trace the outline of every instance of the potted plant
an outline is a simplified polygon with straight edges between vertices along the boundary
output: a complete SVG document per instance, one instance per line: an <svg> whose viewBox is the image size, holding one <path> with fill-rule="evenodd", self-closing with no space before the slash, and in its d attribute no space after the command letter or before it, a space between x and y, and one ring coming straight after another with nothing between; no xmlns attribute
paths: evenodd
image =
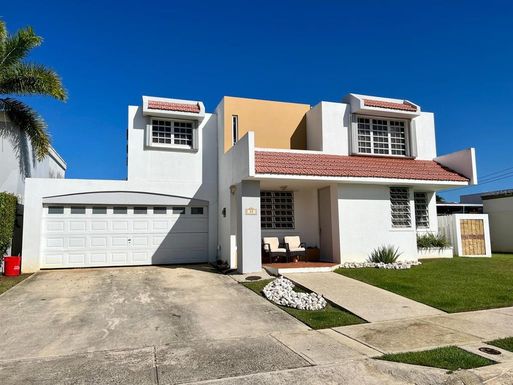
<svg viewBox="0 0 513 385"><path fill-rule="evenodd" d="M418 259L423 258L425 259L430 258L453 258L453 249L449 241L443 234L424 233L422 234L418 234L417 237Z"/></svg>
<svg viewBox="0 0 513 385"><path fill-rule="evenodd" d="M6 255L10 250L11 242L13 237L16 214L17 199L15 195L4 192L0 194L0 265L3 266L4 275L19 275L19 257L11 257ZM5 262L9 261L9 269L6 269ZM17 265L17 270L14 266ZM12 265L13 269L10 269Z"/></svg>

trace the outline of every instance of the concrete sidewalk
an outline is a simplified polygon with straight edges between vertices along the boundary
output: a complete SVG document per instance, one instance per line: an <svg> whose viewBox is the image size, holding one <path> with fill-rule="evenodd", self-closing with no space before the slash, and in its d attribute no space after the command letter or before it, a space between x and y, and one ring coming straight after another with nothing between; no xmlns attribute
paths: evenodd
<svg viewBox="0 0 513 385"><path fill-rule="evenodd" d="M369 322L375 322L440 315L447 314L439 310L398 295L362 282L346 277L336 273L316 273L302 274L285 274L287 278L308 289L323 295L327 299Z"/></svg>

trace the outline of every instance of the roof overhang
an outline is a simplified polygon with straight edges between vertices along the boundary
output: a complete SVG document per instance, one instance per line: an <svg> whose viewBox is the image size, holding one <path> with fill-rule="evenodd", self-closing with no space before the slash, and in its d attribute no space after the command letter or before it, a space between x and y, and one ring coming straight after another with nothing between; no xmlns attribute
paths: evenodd
<svg viewBox="0 0 513 385"><path fill-rule="evenodd" d="M346 177L311 176L303 175L268 174L260 174L256 173L252 179L263 181L280 181L281 184L288 181L297 182L307 182L311 184L325 185L334 183L339 184L361 184L384 185L407 186L422 186L430 190L436 191L446 189L462 186L467 186L468 182L447 181L425 180L409 179L387 178Z"/></svg>
<svg viewBox="0 0 513 385"><path fill-rule="evenodd" d="M420 115L421 113L421 107L407 100L401 99L386 98L382 97L362 95L358 94L350 93L342 100L346 103L350 104L352 113L357 113L367 115L402 118L411 119Z"/></svg>
<svg viewBox="0 0 513 385"><path fill-rule="evenodd" d="M205 116L205 105L200 101L165 98L148 96L143 96L143 116L149 116L193 120L202 121Z"/></svg>

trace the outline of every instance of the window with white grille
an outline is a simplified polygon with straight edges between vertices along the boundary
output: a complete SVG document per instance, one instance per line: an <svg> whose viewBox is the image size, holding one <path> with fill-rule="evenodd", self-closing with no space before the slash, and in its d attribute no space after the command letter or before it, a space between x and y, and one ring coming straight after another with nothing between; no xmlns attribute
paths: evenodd
<svg viewBox="0 0 513 385"><path fill-rule="evenodd" d="M427 192L415 192L414 194L415 212L415 216L416 228L429 228L429 218L428 201Z"/></svg>
<svg viewBox="0 0 513 385"><path fill-rule="evenodd" d="M356 119L357 152L363 154L387 155L400 156L404 156L408 155L408 144L407 121L403 120L394 120L379 118L375 118L358 116Z"/></svg>
<svg viewBox="0 0 513 385"><path fill-rule="evenodd" d="M285 191L273 192L275 191L261 191L261 229L294 229L294 212L293 193Z"/></svg>
<svg viewBox="0 0 513 385"><path fill-rule="evenodd" d="M168 145L193 149L194 136L193 129L195 124L191 121L178 121L170 120L152 119L151 139L151 143L154 144Z"/></svg>
<svg viewBox="0 0 513 385"><path fill-rule="evenodd" d="M392 227L397 228L407 228L411 227L411 215L410 210L409 189L401 187L391 187L390 190L390 194Z"/></svg>

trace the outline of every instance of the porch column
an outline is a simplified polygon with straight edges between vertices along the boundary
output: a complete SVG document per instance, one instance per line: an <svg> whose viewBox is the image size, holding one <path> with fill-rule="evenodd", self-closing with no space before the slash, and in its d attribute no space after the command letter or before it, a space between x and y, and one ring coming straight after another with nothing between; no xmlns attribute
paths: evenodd
<svg viewBox="0 0 513 385"><path fill-rule="evenodd" d="M242 181L237 187L236 193L238 210L237 215L237 269L239 273L249 273L261 271L261 233L260 210L260 181Z"/></svg>

